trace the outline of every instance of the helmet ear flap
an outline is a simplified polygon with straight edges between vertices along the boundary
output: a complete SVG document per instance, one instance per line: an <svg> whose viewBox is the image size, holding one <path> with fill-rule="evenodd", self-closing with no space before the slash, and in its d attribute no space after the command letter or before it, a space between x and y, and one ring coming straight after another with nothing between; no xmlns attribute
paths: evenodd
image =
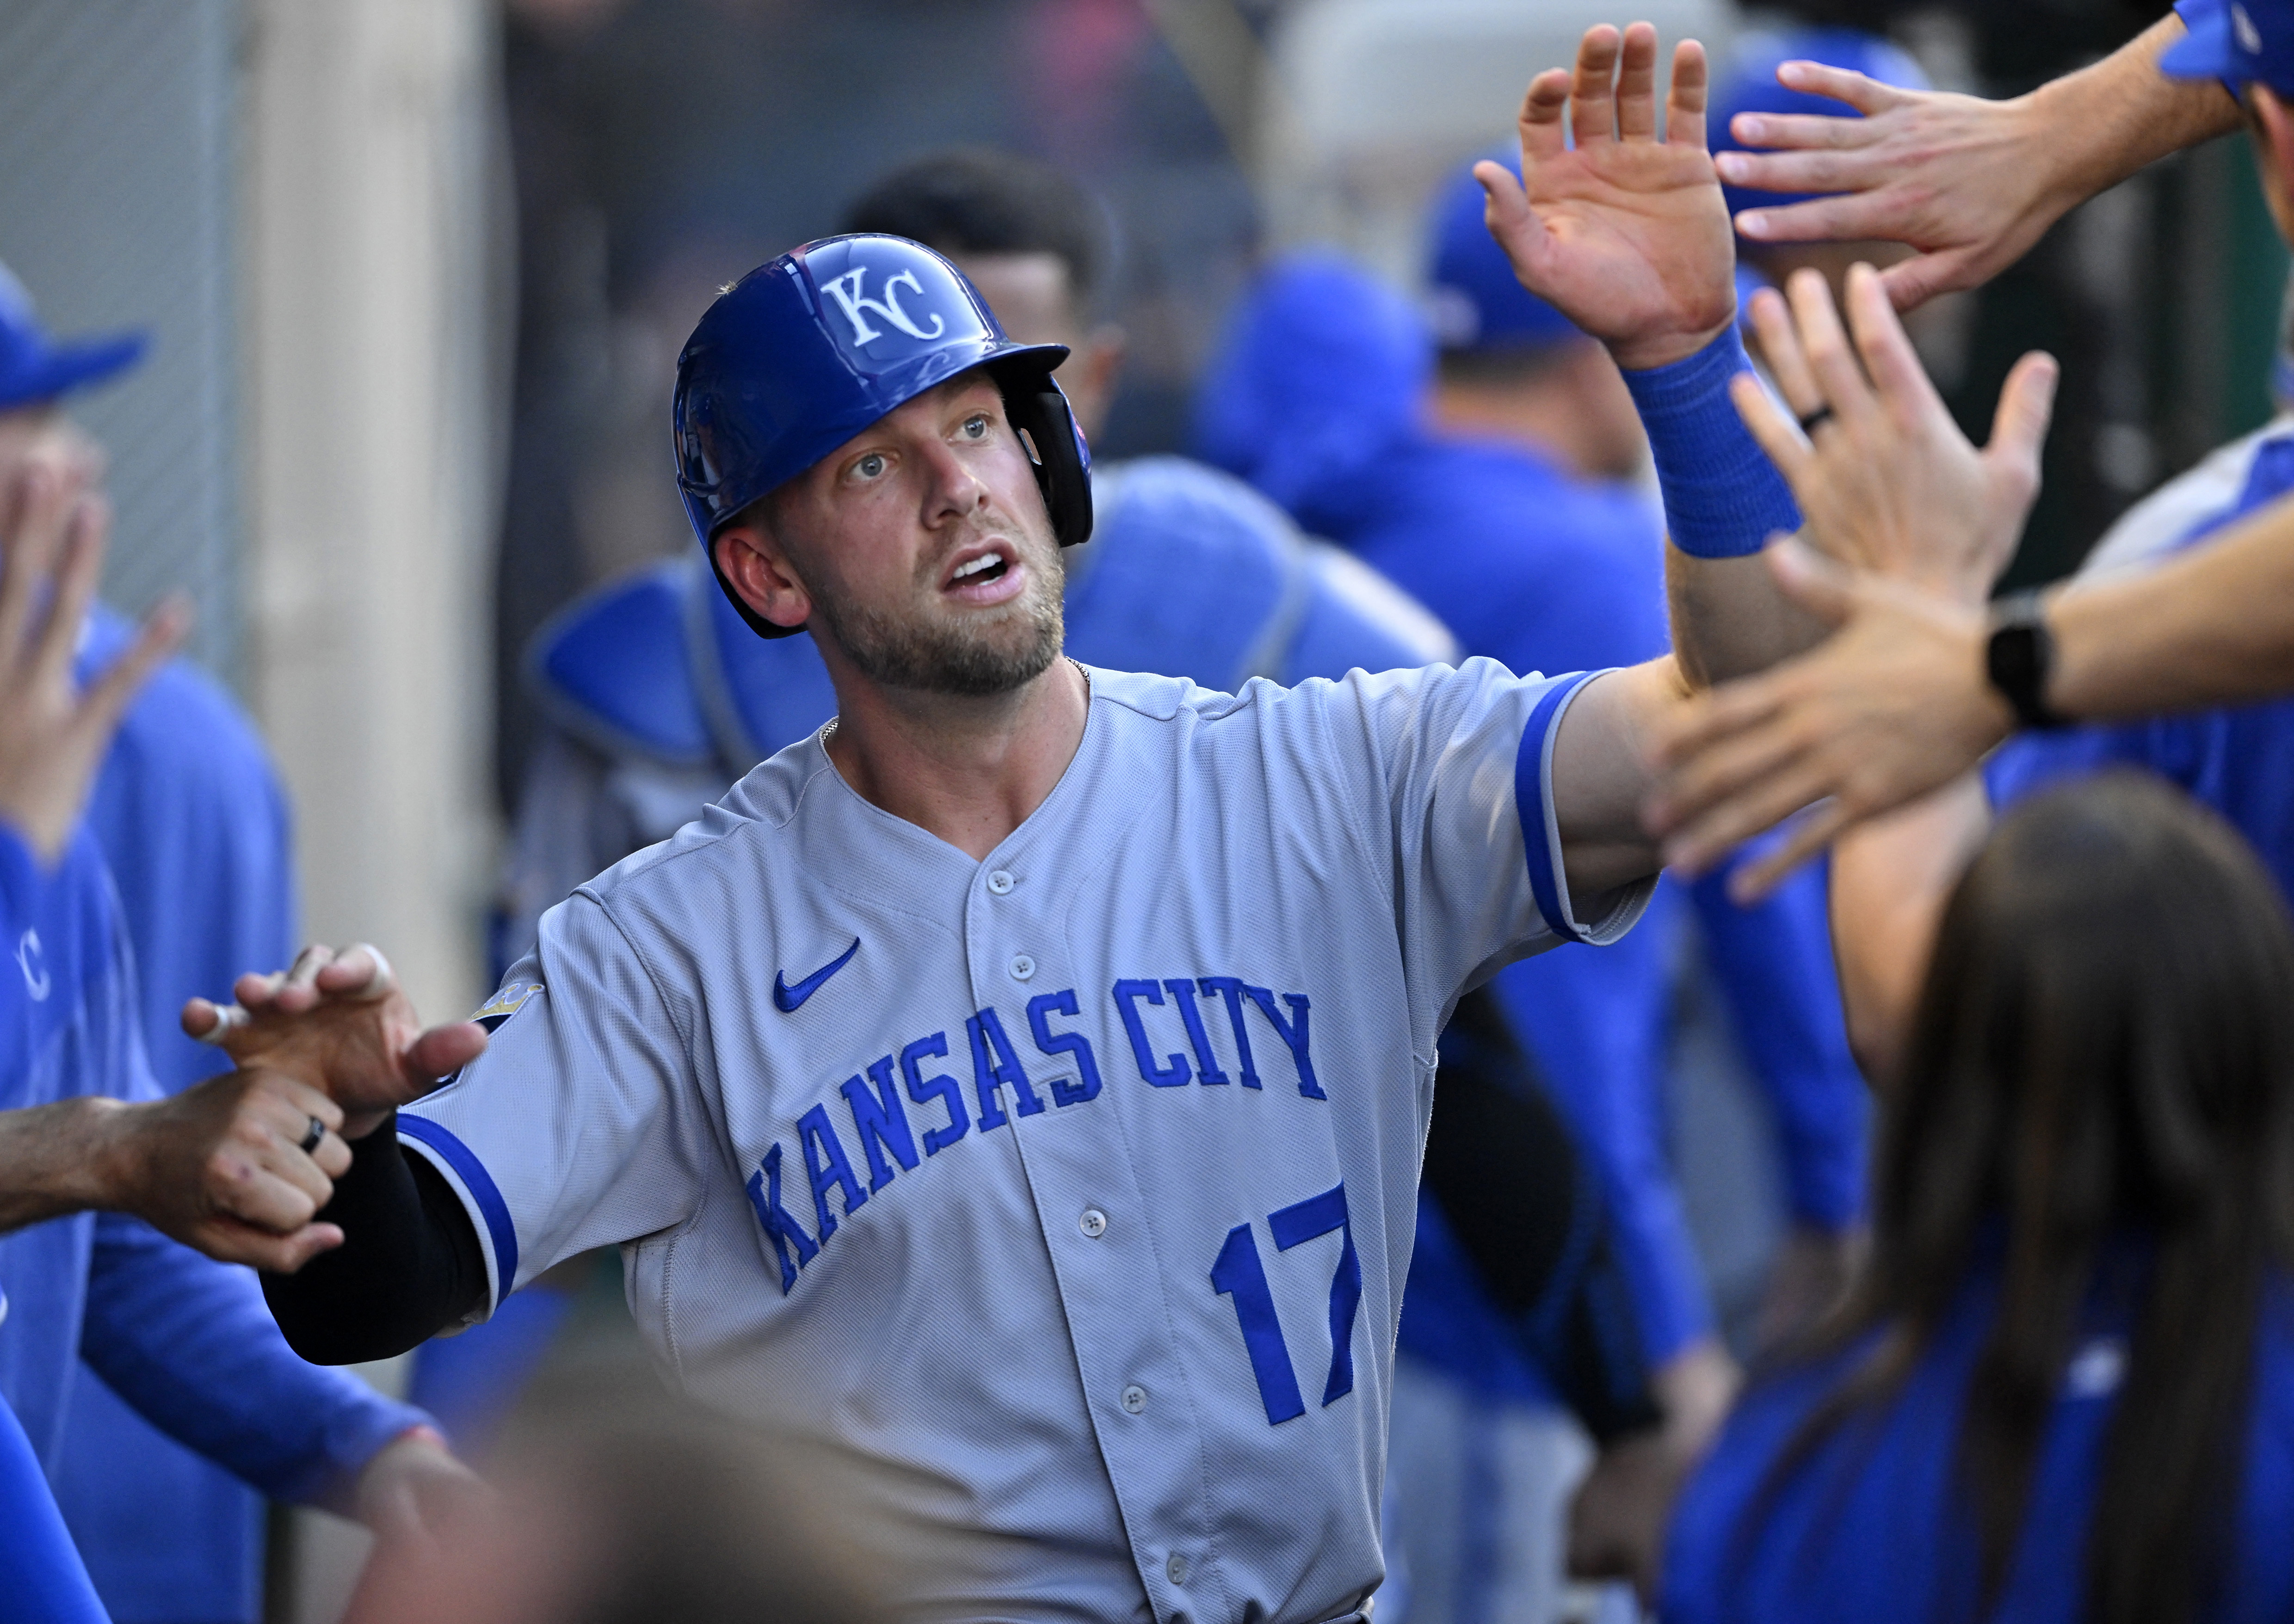
<svg viewBox="0 0 2294 1624"><path fill-rule="evenodd" d="M1088 451L1064 394L1046 375L1035 378L1013 378L1005 388L1005 414L1029 452L1056 540L1062 547L1077 546L1089 540L1094 522Z"/></svg>

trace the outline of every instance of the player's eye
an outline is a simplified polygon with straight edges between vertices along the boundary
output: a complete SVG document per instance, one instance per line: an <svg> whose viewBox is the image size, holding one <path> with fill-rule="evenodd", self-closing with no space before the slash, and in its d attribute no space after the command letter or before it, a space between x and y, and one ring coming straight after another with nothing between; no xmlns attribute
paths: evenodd
<svg viewBox="0 0 2294 1624"><path fill-rule="evenodd" d="M989 429L989 420L985 413L975 413L963 423L961 431L966 438L976 441L987 438Z"/></svg>
<svg viewBox="0 0 2294 1624"><path fill-rule="evenodd" d="M865 480L873 480L881 476L889 466L887 459L882 453L867 453L855 460L851 472L856 477Z"/></svg>

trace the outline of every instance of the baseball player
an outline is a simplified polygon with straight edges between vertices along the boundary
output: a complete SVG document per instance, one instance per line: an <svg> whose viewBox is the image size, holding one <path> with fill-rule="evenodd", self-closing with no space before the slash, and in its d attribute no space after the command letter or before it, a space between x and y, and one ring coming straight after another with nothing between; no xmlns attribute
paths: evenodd
<svg viewBox="0 0 2294 1624"><path fill-rule="evenodd" d="M1359 1618L1382 1575L1377 1520L1391 1355L1439 1034L1461 993L1518 955L1621 936L1646 905L1656 857L1639 829L1643 737L1696 679L1759 667L1796 646L1753 550L1797 516L1725 396L1745 361L1734 328L1729 228L1702 135L1703 54L1681 46L1660 142L1653 28L1589 32L1575 70L1541 75L1524 103L1527 185L1491 166L1491 219L1523 276L1614 346L1652 435L1672 519L1680 655L1607 674L1518 677L1489 661L1231 694L1078 665L1062 656L1061 548L1089 534L1087 456L1050 372L1064 352L1010 342L952 264L906 240L856 235L807 246L743 278L704 314L681 359L673 418L681 491L729 600L761 637L810 630L838 697L835 721L761 765L697 822L583 887L542 921L538 945L472 1025L424 1032L360 951L281 991L242 980L243 1019L191 1005L243 1064L316 1076L343 1106L354 1157L329 1207L346 1245L266 1292L306 1357L361 1359L475 1318L564 1255L622 1245L633 1311L661 1366L689 1394L770 1425L924 1618Z"/></svg>
<svg viewBox="0 0 2294 1624"><path fill-rule="evenodd" d="M0 1390L35 1461L64 1482L69 1417L92 1378L168 1436L196 1490L223 1472L226 1499L183 1507L167 1498L102 1550L118 1559L125 1545L179 1583L175 1594L125 1583L127 1616L246 1616L257 1605L248 1573L260 1510L240 1511L248 1484L279 1497L350 1507L354 1489L378 1523L403 1516L394 1498L426 1475L468 1476L449 1461L424 1415L291 1356L263 1309L251 1272L193 1255L178 1238L226 1259L292 1268L329 1237L303 1219L342 1150L316 1116L240 1077L166 1100L144 1058L137 974L123 908L84 807L100 763L107 778L120 767L114 729L183 628L180 613L163 613L141 638L87 629L103 524L93 458L52 405L63 390L121 363L133 345L50 340L12 281L0 281L0 654L7 726L0 751L0 914L10 962L0 982ZM138 1485L147 1497L185 1486L185 1475L145 1472ZM0 1617L50 1615L0 1588ZM180 679L136 701L181 709ZM179 817L191 794L172 784Z"/></svg>
<svg viewBox="0 0 2294 1624"><path fill-rule="evenodd" d="M818 730L836 710L832 683L810 637L761 640L735 611L698 554L602 586L566 607L537 633L525 665L545 727L527 760L495 922L496 973L533 949L540 917L593 875L688 823L758 762ZM1161 457L1091 470L1094 543L1066 574L1066 648L1086 663L1197 676L1209 686L1234 689L1258 674L1281 681L1453 660L1456 646L1425 611L1342 552L1303 539L1277 509L1238 481L1186 459ZM953 256L1008 329L1029 341L1068 346L1059 380L1086 440L1104 418L1123 361L1120 329L1093 321L1110 254L1100 207L1074 179L1048 166L991 150L960 150L922 158L881 178L847 211L842 229L906 235ZM420 1351L412 1393L464 1437L492 1424L547 1350L569 1300L557 1288L521 1294L484 1327Z"/></svg>
<svg viewBox="0 0 2294 1624"><path fill-rule="evenodd" d="M504 890L518 956L530 949L538 916L595 873L690 820L757 762L818 729L835 710L829 678L810 638L759 639L738 617L698 556L598 589L560 615L537 639L527 666L551 729L533 753ZM1094 532L1064 583L1065 648L1086 663L1196 676L1207 687L1234 688L1262 673L1283 683L1455 659L1454 645L1422 609L1340 552L1303 538L1275 507L1238 481L1195 461L1165 457L1092 468ZM1631 1319L1602 1305L1616 1291L1616 1263L1602 1211L1574 1199L1582 1170L1566 1130L1536 1085L1514 1086L1525 1060L1493 1011L1473 1044L1444 1043L1442 1099L1477 1098L1476 1131L1447 1136L1456 1154L1428 1157L1429 1199L1487 1206L1498 1189L1525 1198L1519 1208L1477 1225L1440 1278L1495 1270L1508 1340L1546 1371L1597 1440L1621 1439L1655 1416ZM974 150L925 158L883 177L845 215L845 229L903 235L950 255L1018 337L1070 346L1058 377L1086 440L1102 420L1120 372L1121 331L1091 318L1109 251L1093 199L1059 170L1006 154ZM523 1293L483 1328L421 1350L414 1395L465 1435L484 1409L500 1407L545 1345L563 1295ZM1536 1165L1535 1181L1493 1175L1491 1154ZM1456 1245L1439 1218L1436 1247Z"/></svg>
<svg viewBox="0 0 2294 1624"><path fill-rule="evenodd" d="M115 883L137 971L144 1043L154 1078L171 1094L216 1071L221 1056L182 1035L175 1019L186 995L224 987L245 964L285 962L294 953L294 901L286 800L258 735L222 686L185 660L171 660L155 672L121 718L88 805L87 820ZM217 1624L256 1619L261 1610L263 1499L227 1471L159 1433L99 1381L76 1382L57 1456L57 1496L96 1582L119 1624ZM14 420L18 432L0 436L0 481L27 456L54 456L96 468L102 455L61 410L65 396L119 374L142 353L138 337L57 345L42 330L22 290L0 266L0 353L51 358L48 366L17 365L0 378L0 418ZM89 688L131 648L134 627L101 602L91 607L74 663L81 686Z"/></svg>

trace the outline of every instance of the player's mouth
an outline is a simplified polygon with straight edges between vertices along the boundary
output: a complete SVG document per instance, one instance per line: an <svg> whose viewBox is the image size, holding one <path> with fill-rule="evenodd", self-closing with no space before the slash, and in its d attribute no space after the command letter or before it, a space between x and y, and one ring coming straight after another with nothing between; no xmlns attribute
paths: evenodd
<svg viewBox="0 0 2294 1624"><path fill-rule="evenodd" d="M942 594L966 604L986 606L1002 603L1018 596L1026 585L1026 568L1013 543L1000 539L971 545L957 552L943 580Z"/></svg>

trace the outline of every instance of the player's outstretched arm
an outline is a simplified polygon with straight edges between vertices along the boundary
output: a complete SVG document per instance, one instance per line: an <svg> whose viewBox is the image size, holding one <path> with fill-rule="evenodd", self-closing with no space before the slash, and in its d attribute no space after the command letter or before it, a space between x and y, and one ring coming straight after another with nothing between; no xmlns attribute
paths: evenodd
<svg viewBox="0 0 2294 1624"><path fill-rule="evenodd" d="M131 1103L93 1096L0 1114L0 1232L83 1210L116 1211L138 1216L163 1233L222 1261L289 1273L342 1239L338 1228L313 1222L350 1159L336 1129L342 1113L323 1093L278 1074L233 1072L163 1100Z"/></svg>
<svg viewBox="0 0 2294 1624"><path fill-rule="evenodd" d="M1723 154L1720 171L1731 184L1782 192L1836 194L1784 207L1748 209L1737 216L1737 228L1756 242L1890 240L1921 250L1884 274L1896 307L1908 310L1940 293L1978 287L2019 259L2069 209L2167 154L2236 128L2238 107L2217 84L2169 80L2159 71L2159 57L2186 31L2171 15L2104 61L2007 102L1890 87L1855 72L1802 61L1781 66L1778 79L1794 89L1837 98L1862 118L1740 114L1731 131L1739 141L1772 150Z"/></svg>
<svg viewBox="0 0 2294 1624"><path fill-rule="evenodd" d="M1990 444L1979 451L1961 435L1923 371L1874 272L1859 266L1850 277L1850 321L1844 329L1820 278L1794 278L1790 314L1772 295L1754 307L1788 410L1815 425L1809 437L1750 379L1736 380L1736 402L1762 447L1785 474L1806 517L1805 541L1771 549L1771 574L1790 598L1841 630L1818 649L1776 670L1694 698L1654 726L1665 782L1647 809L1668 860L1693 872L1710 866L1740 841L1822 801L1775 853L1741 870L1733 885L1755 896L1851 825L1949 783L2005 733L2005 706L1994 695L1977 711L1934 702L1936 687L1960 676L1948 651L1973 629L1965 674L1980 685L1984 596L2011 553L2035 496L2056 369L2043 354L2024 357L2004 389Z"/></svg>

